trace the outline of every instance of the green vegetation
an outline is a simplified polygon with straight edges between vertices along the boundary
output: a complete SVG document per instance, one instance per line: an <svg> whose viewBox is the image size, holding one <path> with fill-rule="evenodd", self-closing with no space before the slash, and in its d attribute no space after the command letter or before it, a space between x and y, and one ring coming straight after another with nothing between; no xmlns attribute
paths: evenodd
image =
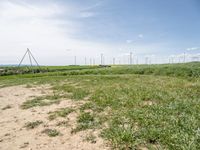
<svg viewBox="0 0 200 150"><path fill-rule="evenodd" d="M62 108L58 110L53 112L50 112L49 115L48 119L51 120L53 120L57 118L58 117L65 117L69 114L74 111L74 109L68 108Z"/></svg>
<svg viewBox="0 0 200 150"><path fill-rule="evenodd" d="M64 98L69 98L75 100L81 100L85 98L85 97L89 95L89 93L87 89L79 88L75 88L74 86L64 85L59 86L57 85L53 87L54 93L53 95L48 95L44 96L36 97L30 100L24 102L21 106L22 109L28 109L33 107L42 106L46 106L54 104L58 104Z"/></svg>
<svg viewBox="0 0 200 150"><path fill-rule="evenodd" d="M122 75L126 74L130 74L149 75L160 75L165 76L184 77L200 77L200 67L199 63L188 63L186 64L172 64L154 65L135 65L127 66L129 65L121 66L114 66L110 68L101 68L93 69L77 70L60 73L63 75L109 75L122 74Z"/></svg>
<svg viewBox="0 0 200 150"><path fill-rule="evenodd" d="M61 126L68 127L69 125L68 121L61 121L57 123L56 126Z"/></svg>
<svg viewBox="0 0 200 150"><path fill-rule="evenodd" d="M82 100L87 96L89 95L89 92L87 88L79 87L79 85L75 85L72 83L70 84L72 84L71 86L68 82L68 84L55 86L53 89L53 90L57 90L55 91L61 93L59 92L64 92L62 93L66 94L68 93L69 94L64 97L69 98L75 100Z"/></svg>
<svg viewBox="0 0 200 150"><path fill-rule="evenodd" d="M92 135L94 134L90 134L86 136L84 140L85 141L92 143L96 143L96 136Z"/></svg>
<svg viewBox="0 0 200 150"><path fill-rule="evenodd" d="M39 126L39 125L43 123L43 121L37 120L38 121L30 122L26 123L25 126L27 129L33 129Z"/></svg>
<svg viewBox="0 0 200 150"><path fill-rule="evenodd" d="M79 131L88 129L96 127L95 126L95 119L93 115L88 112L87 113L83 112L82 112L78 118L77 123L78 121L78 125L77 128L75 128L72 132L72 133L77 132Z"/></svg>
<svg viewBox="0 0 200 150"><path fill-rule="evenodd" d="M54 72L60 72L67 71L80 70L89 69L102 68L99 66L91 66L93 67L89 66L48 66L50 67L42 66L41 67L35 66L31 67L27 66L24 66L20 67L0 67L1 71L0 69L0 76L14 75L21 74L28 74L37 73Z"/></svg>
<svg viewBox="0 0 200 150"><path fill-rule="evenodd" d="M60 132L55 129L46 129L41 132L44 133L48 135L50 137L54 137L60 135Z"/></svg>
<svg viewBox="0 0 200 150"><path fill-rule="evenodd" d="M94 66L56 66L42 67L38 68L38 67L33 68L21 67L20 68L14 67L1 67L0 76L15 75L17 74L22 75L27 78L38 77L51 76L55 76L76 75L103 75L124 74L131 74L148 75L152 74L153 75L171 76L178 77L200 77L200 63L198 62L190 62L192 63L178 64L173 64L151 65L125 65L108 67Z"/></svg>
<svg viewBox="0 0 200 150"><path fill-rule="evenodd" d="M187 150L189 149L196 150L200 149L200 81L199 77L200 71L200 63L185 63L187 64L161 65L148 65L126 66L114 66L110 68L98 68L77 70L50 72L46 73L30 74L11 76L4 76L0 77L0 87L12 85L25 84L33 84L37 85L50 83L55 94L51 96L35 98L24 103L21 107L25 109L32 107L48 105L59 102L63 98L68 98L77 100L85 100L85 103L79 108L77 122L77 126L72 132L90 129L100 129L102 137L111 142L113 149L138 149L142 148L157 149ZM66 116L69 110L65 110L62 115ZM58 118L60 112L54 112Z"/></svg>
<svg viewBox="0 0 200 150"><path fill-rule="evenodd" d="M23 103L21 106L22 109L27 109L32 107L41 106L47 106L52 104L59 103L60 101L61 96L57 95L47 95L49 96L45 96L37 97L31 100L29 100Z"/></svg>
<svg viewBox="0 0 200 150"><path fill-rule="evenodd" d="M85 98L85 97L89 95L89 92L86 90L81 88L77 88L73 93L71 97L71 99L77 100L81 100Z"/></svg>

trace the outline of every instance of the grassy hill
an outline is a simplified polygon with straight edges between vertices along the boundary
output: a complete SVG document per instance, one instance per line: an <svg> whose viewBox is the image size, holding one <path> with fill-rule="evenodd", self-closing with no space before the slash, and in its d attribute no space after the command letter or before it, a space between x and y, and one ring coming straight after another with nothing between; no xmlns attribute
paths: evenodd
<svg viewBox="0 0 200 150"><path fill-rule="evenodd" d="M199 78L200 70L200 63L188 63L184 64L147 65L118 66L114 66L107 68L84 66L48 67L48 72L33 74L31 73L6 76L0 77L0 87L23 84L29 86L33 86L43 84L50 84L54 92L54 96L41 97L25 102L22 106L23 109L28 109L34 107L42 107L45 105L49 105L62 99L71 99L75 101L85 100L85 104L80 107L78 111L80 112L77 121L77 127L71 131L74 133L90 129L97 129L101 131L100 136L109 142L114 149L142 149L140 148L157 149L188 150L189 149L196 150L200 149L200 82ZM44 103L44 99L49 99L49 103Z"/></svg>
<svg viewBox="0 0 200 150"><path fill-rule="evenodd" d="M172 64L152 65L116 65L111 67L89 66L43 66L39 68L38 67L34 67L30 68L31 67L19 67L21 68L13 67L1 67L0 74L2 76L8 75L23 74L43 73L43 75L53 75L54 73L62 75L98 75L125 74L129 74L150 75L160 75L164 76L185 77L200 77L200 63L198 62L191 62L193 63L177 64Z"/></svg>

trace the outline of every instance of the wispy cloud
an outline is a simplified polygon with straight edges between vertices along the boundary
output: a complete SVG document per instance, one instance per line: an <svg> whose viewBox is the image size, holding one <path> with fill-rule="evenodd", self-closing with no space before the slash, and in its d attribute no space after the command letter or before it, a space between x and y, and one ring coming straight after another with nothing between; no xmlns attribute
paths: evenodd
<svg viewBox="0 0 200 150"><path fill-rule="evenodd" d="M139 38L143 39L142 38L144 37L143 34L139 34L138 37Z"/></svg>
<svg viewBox="0 0 200 150"><path fill-rule="evenodd" d="M84 8L81 8L80 13L80 17L83 18L88 18L93 17L97 15L96 8L97 8L103 5L103 2L101 1L99 2L98 2L94 4Z"/></svg>
<svg viewBox="0 0 200 150"><path fill-rule="evenodd" d="M136 37L132 39L127 39L126 42L128 44L136 43L138 40L143 38L145 36L142 34L138 34L137 37ZM133 39L134 39L134 40L133 41Z"/></svg>
<svg viewBox="0 0 200 150"><path fill-rule="evenodd" d="M8 1L3 1L1 2L0 3L0 10L1 8L0 16L9 20L10 19L14 19L16 22L16 19L25 19L29 18L31 19L40 17L41 18L46 18L56 16L63 13L63 11L66 11L63 8L53 3L49 3L44 7L40 5L35 5L27 3L20 3Z"/></svg>
<svg viewBox="0 0 200 150"><path fill-rule="evenodd" d="M82 12L80 12L80 17L83 18L87 18L94 17L96 14L97 13L86 11Z"/></svg>
<svg viewBox="0 0 200 150"><path fill-rule="evenodd" d="M70 62L70 59L62 58L74 55L85 56L87 51L88 58L96 54L99 49L106 50L110 51L110 50L114 49L112 45L90 41L83 39L75 39L73 35L79 34L80 27L80 23L73 19L74 14L78 14L81 10L76 10L74 11L72 7L68 5L64 7L58 3L54 3L51 1L45 3L45 6L39 3L25 3L28 1L24 1L24 3L18 3L14 1L0 1L0 22L1 26L0 31L0 45L1 55L0 57L1 63L17 63L19 59L26 49L28 47L33 50L38 54L40 63L45 64L65 64ZM92 12L82 12L81 17L91 17L95 14ZM6 56L4 57L10 58L8 62L1 60L7 60L1 58L1 56ZM52 63L48 58L53 58L56 57ZM67 53L66 49L71 49L71 51ZM10 61L11 58L14 61Z"/></svg>
<svg viewBox="0 0 200 150"><path fill-rule="evenodd" d="M161 41L157 39L153 38L153 34L145 30L146 28L146 24L142 21L135 24L136 21L130 18L142 17L137 14L132 13L133 8L125 7L128 3L118 2L116 6L114 0L109 1L101 0L102 1L97 0L93 1L89 0L84 1L80 0L75 1L53 0L49 1L47 0L43 1L37 0L33 1L23 0L0 0L0 63L13 63L9 60L13 60L15 64L28 47L38 56L42 64L68 64L74 60L70 60L71 56L77 55L80 57L87 55L87 57L92 57L99 56L102 52L108 57L113 57L123 53L133 51L135 54L144 56L153 53L157 53L166 51L172 47L170 43ZM189 51L200 49L199 47L194 47L192 48L188 48ZM127 8L127 13L121 11L122 9ZM145 28L141 26L145 24ZM119 21L122 19L123 17L123 21ZM143 14L142 16L147 16Z"/></svg>
<svg viewBox="0 0 200 150"><path fill-rule="evenodd" d="M98 7L103 5L103 1L100 1L96 3L87 7L82 9L82 11L90 11L97 8Z"/></svg>
<svg viewBox="0 0 200 150"><path fill-rule="evenodd" d="M192 48L187 48L188 51L191 51L200 50L200 47L190 47Z"/></svg>
<svg viewBox="0 0 200 150"><path fill-rule="evenodd" d="M135 41L131 40L126 40L126 43L129 44L133 43Z"/></svg>

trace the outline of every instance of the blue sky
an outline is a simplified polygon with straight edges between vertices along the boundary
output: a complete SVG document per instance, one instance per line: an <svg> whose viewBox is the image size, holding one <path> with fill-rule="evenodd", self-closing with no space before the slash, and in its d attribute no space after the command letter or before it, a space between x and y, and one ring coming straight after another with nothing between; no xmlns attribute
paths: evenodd
<svg viewBox="0 0 200 150"><path fill-rule="evenodd" d="M98 64L100 60L100 54L103 53L107 63L111 63L113 57L124 63L128 63L128 52L133 52L135 58L139 59L140 63L144 63L145 57L158 57L160 62L166 62L169 57L180 56L185 52L188 56L199 55L200 51L200 46L199 42L200 36L200 4L199 0L119 0L45 0L41 1L37 0L33 1L27 0L0 0L0 7L0 64L6 64L17 63L25 51L28 46L36 56L41 64L48 65L58 65L73 64L73 55L77 56L79 64L83 64L86 56L89 64L89 59L95 59Z"/></svg>

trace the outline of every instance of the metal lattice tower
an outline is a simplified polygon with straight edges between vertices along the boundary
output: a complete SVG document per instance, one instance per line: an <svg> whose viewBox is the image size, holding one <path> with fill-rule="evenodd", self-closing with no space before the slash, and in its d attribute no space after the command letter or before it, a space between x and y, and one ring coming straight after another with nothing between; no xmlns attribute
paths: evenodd
<svg viewBox="0 0 200 150"><path fill-rule="evenodd" d="M19 67L20 67L22 63L26 56L27 55L28 55L30 63L30 66L33 67L33 60L35 62L36 66L40 67L40 66L35 58L29 49L27 47L27 50L21 60L18 66Z"/></svg>

